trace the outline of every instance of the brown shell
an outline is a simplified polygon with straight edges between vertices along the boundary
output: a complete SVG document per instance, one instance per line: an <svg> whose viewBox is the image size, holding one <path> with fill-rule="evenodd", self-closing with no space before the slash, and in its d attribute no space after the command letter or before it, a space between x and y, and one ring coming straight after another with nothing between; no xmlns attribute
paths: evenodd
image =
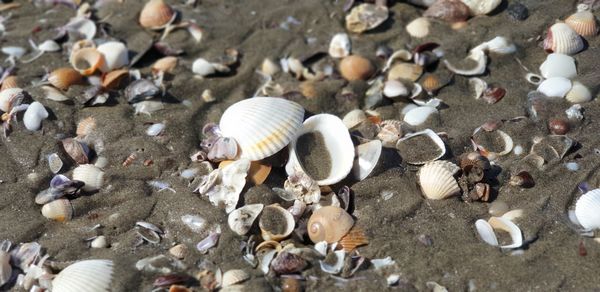
<svg viewBox="0 0 600 292"><path fill-rule="evenodd" d="M6 77L2 83L0 90L1 91L5 89L14 88L19 88L18 81L19 80L17 76L12 75L7 77Z"/></svg>
<svg viewBox="0 0 600 292"><path fill-rule="evenodd" d="M188 252L188 249L186 245L184 244L179 244L174 246L169 249L169 253L179 259L181 259L185 258Z"/></svg>
<svg viewBox="0 0 600 292"><path fill-rule="evenodd" d="M102 86L107 89L117 89L121 86L122 86L125 80L129 78L129 71L126 69L120 69L109 72L105 75L102 81Z"/></svg>
<svg viewBox="0 0 600 292"><path fill-rule="evenodd" d="M82 48L72 53L70 60L71 65L84 76L88 76L92 74L101 67L104 63L104 59L103 55L94 48Z"/></svg>
<svg viewBox="0 0 600 292"><path fill-rule="evenodd" d="M88 154L84 148L84 144L83 146L81 142L71 138L67 138L62 140L61 141L62 148L66 154L67 153L69 157L79 164L85 164L89 163Z"/></svg>
<svg viewBox="0 0 600 292"><path fill-rule="evenodd" d="M529 172L525 171L522 171L515 175L512 175L509 181L509 185L517 186L525 188L530 188L534 186L535 184L533 177L531 176Z"/></svg>
<svg viewBox="0 0 600 292"><path fill-rule="evenodd" d="M300 256L286 251L282 251L275 257L271 263L271 269L278 275L287 274L291 274L300 272L307 266L307 262Z"/></svg>
<svg viewBox="0 0 600 292"><path fill-rule="evenodd" d="M553 118L555 119L550 119L548 122L548 128L551 134L558 135L565 135L568 131L569 133L570 127L568 121L564 119L558 118Z"/></svg>
<svg viewBox="0 0 600 292"><path fill-rule="evenodd" d="M371 62L366 58L356 55L352 55L346 57L342 59L339 65L339 69L341 74L345 79L350 81L357 80L365 80L371 77L374 73L375 69Z"/></svg>
<svg viewBox="0 0 600 292"><path fill-rule="evenodd" d="M139 22L142 27L152 29L161 29L171 21L175 14L172 8L162 0L149 0L145 5L140 13Z"/></svg>
<svg viewBox="0 0 600 292"><path fill-rule="evenodd" d="M464 21L468 19L469 15L469 7L459 0L439 0L434 3L424 12L423 16L443 20L452 23Z"/></svg>
<svg viewBox="0 0 600 292"><path fill-rule="evenodd" d="M95 130L97 125L94 117L87 117L79 122L76 131L77 136L80 137L84 137L90 134Z"/></svg>
<svg viewBox="0 0 600 292"><path fill-rule="evenodd" d="M411 63L398 63L393 65L389 71L387 76L388 80L401 80L405 79L413 82L420 78L423 73L423 67L419 65Z"/></svg>
<svg viewBox="0 0 600 292"><path fill-rule="evenodd" d="M80 84L82 80L82 76L77 70L70 68L59 68L53 71L49 75L48 80L50 84L59 89L63 90L67 90L71 85Z"/></svg>
<svg viewBox="0 0 600 292"><path fill-rule="evenodd" d="M343 250L349 253L355 249L360 246L367 245L369 241L362 228L354 227L338 242L343 249Z"/></svg>
<svg viewBox="0 0 600 292"><path fill-rule="evenodd" d="M424 76L423 80L422 78L421 84L423 88L426 92L430 94L434 94L442 87L442 83L439 78L435 75L431 74Z"/></svg>
<svg viewBox="0 0 600 292"><path fill-rule="evenodd" d="M158 72L171 73L172 73L178 63L178 58L173 56L168 56L162 58L158 60L152 65L151 69L154 74L158 74Z"/></svg>
<svg viewBox="0 0 600 292"><path fill-rule="evenodd" d="M343 236L347 234L354 224L354 220L351 215L341 208L333 206L325 206L314 211L309 220L307 225L307 229L310 239L315 243L322 241L325 241L329 243L333 243L339 241Z"/></svg>

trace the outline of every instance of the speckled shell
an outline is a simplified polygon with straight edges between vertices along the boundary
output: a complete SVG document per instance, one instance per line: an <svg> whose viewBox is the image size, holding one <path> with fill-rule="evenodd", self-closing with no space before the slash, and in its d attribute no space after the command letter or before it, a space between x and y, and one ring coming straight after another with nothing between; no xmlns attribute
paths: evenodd
<svg viewBox="0 0 600 292"><path fill-rule="evenodd" d="M247 158L253 161L260 160L276 153L288 145L302 126L302 122L304 115L304 108L297 103L280 98L268 97L254 97L234 104L227 109L222 116L219 125L223 136L235 138L241 150L241 158Z"/></svg>
<svg viewBox="0 0 600 292"><path fill-rule="evenodd" d="M70 68L60 68L51 72L48 78L48 82L57 88L62 90L66 90L72 85L81 83L82 79L81 74L77 70Z"/></svg>
<svg viewBox="0 0 600 292"><path fill-rule="evenodd" d="M72 206L69 200L65 199L58 199L45 204L44 204L41 211L43 216L49 219L61 222L67 221L72 219L74 211Z"/></svg>
<svg viewBox="0 0 600 292"><path fill-rule="evenodd" d="M69 292L79 292L83 291L94 292L110 291L113 273L113 262L109 260L83 260L70 265L60 272L52 281L52 291Z"/></svg>
<svg viewBox="0 0 600 292"><path fill-rule="evenodd" d="M99 168L91 164L83 164L74 169L73 172L72 179L75 180L83 181L85 184L82 189L85 191L95 191L101 188L104 182L104 172Z"/></svg>
<svg viewBox="0 0 600 292"><path fill-rule="evenodd" d="M577 201L575 207L575 213L577 220L586 230L600 229L600 189L596 189L589 191L580 197Z"/></svg>
<svg viewBox="0 0 600 292"><path fill-rule="evenodd" d="M94 48L82 48L72 53L70 60L71 65L80 73L85 76L89 76L102 67L104 63L104 59L103 55Z"/></svg>
<svg viewBox="0 0 600 292"><path fill-rule="evenodd" d="M419 170L419 182L422 192L428 199L437 200L443 199L459 193L460 189L454 175L460 168L451 162L443 161L434 161L426 164Z"/></svg>
<svg viewBox="0 0 600 292"><path fill-rule="evenodd" d="M469 7L463 3L459 0L438 0L432 5L424 12L423 16L427 17L440 19L451 23L464 21L467 20L470 14Z"/></svg>
<svg viewBox="0 0 600 292"><path fill-rule="evenodd" d="M351 215L341 208L333 206L325 206L314 211L308 221L307 228L310 239L315 243L325 241L329 243L333 243L338 241L349 232L354 224L354 220Z"/></svg>
<svg viewBox="0 0 600 292"><path fill-rule="evenodd" d="M549 52L559 53L569 55L573 55L581 51L584 47L584 43L581 37L568 25L564 23L556 23L549 28L547 35L543 43L545 50Z"/></svg>
<svg viewBox="0 0 600 292"><path fill-rule="evenodd" d="M175 14L172 8L162 0L149 0L145 5L140 13L139 22L142 27L152 29L161 29L171 21Z"/></svg>
<svg viewBox="0 0 600 292"><path fill-rule="evenodd" d="M579 11L571 15L565 19L565 23L571 27L577 33L582 36L594 36L598 33L596 20L594 16L591 11L587 10L582 10L584 11Z"/></svg>
<svg viewBox="0 0 600 292"><path fill-rule="evenodd" d="M224 273L222 277L222 282L221 286L224 288L243 282L250 278L249 274L243 270L239 269L232 269L234 270L229 270Z"/></svg>

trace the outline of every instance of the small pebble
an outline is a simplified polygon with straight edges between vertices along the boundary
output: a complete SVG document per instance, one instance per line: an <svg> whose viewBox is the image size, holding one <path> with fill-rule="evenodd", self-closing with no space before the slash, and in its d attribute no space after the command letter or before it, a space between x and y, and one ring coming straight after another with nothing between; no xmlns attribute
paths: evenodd
<svg viewBox="0 0 600 292"><path fill-rule="evenodd" d="M506 213L509 209L509 207L505 202L501 201L494 201L489 205L489 209L488 211L490 215L498 217L501 216Z"/></svg>
<svg viewBox="0 0 600 292"><path fill-rule="evenodd" d="M388 285L388 286L392 286L396 285L399 281L400 279L400 275L396 274L392 274L388 276L386 280Z"/></svg>
<svg viewBox="0 0 600 292"><path fill-rule="evenodd" d="M529 14L528 9L526 6L521 3L517 2L510 4L507 9L507 12L510 18L517 21L522 21L528 18Z"/></svg>
<svg viewBox="0 0 600 292"><path fill-rule="evenodd" d="M523 152L523 147L520 145L518 145L514 147L513 151L516 156L517 154L517 156L522 154Z"/></svg>

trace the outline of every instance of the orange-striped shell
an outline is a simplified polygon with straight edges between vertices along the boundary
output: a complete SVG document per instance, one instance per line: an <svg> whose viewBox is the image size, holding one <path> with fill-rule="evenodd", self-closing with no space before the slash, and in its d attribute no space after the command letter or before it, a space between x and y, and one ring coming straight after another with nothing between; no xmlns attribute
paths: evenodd
<svg viewBox="0 0 600 292"><path fill-rule="evenodd" d="M2 83L0 90L1 91L5 89L12 88L19 88L18 81L18 77L13 75L6 77Z"/></svg>
<svg viewBox="0 0 600 292"><path fill-rule="evenodd" d="M140 14L139 21L140 25L145 28L154 29L161 29L169 23L175 15L175 13L171 7L162 0L149 0L143 8Z"/></svg>
<svg viewBox="0 0 600 292"><path fill-rule="evenodd" d="M355 249L360 246L367 245L369 241L362 228L357 227L353 227L345 236L340 239L339 244L343 249L345 251L349 253Z"/></svg>
<svg viewBox="0 0 600 292"><path fill-rule="evenodd" d="M53 71L49 74L48 80L50 84L57 88L62 90L66 90L72 85L81 83L82 79L81 74L77 70L70 68L60 68Z"/></svg>
<svg viewBox="0 0 600 292"><path fill-rule="evenodd" d="M126 69L119 69L110 72L105 75L102 81L102 84L104 88L111 89L118 89L124 82L129 76L129 71Z"/></svg>
<svg viewBox="0 0 600 292"><path fill-rule="evenodd" d="M104 56L94 48L82 48L72 54L70 60L71 65L84 76L88 76L92 74L102 66L104 62Z"/></svg>
<svg viewBox="0 0 600 292"><path fill-rule="evenodd" d="M84 137L90 134L95 130L97 125L94 117L87 117L79 122L76 131L77 137Z"/></svg>
<svg viewBox="0 0 600 292"><path fill-rule="evenodd" d="M582 10L584 11L579 11L571 15L565 19L565 23L568 25L580 35L583 36L593 36L597 34L597 27L596 20L594 16L591 11L587 10Z"/></svg>
<svg viewBox="0 0 600 292"><path fill-rule="evenodd" d="M435 75L429 74L431 75L426 75L423 79L421 83L422 87L429 93L434 93L439 89L441 88L441 83L438 77Z"/></svg>

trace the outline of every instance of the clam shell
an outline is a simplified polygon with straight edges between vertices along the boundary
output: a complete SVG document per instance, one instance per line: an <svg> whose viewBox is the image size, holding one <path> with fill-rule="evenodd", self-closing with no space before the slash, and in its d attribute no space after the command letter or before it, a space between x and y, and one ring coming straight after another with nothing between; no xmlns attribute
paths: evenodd
<svg viewBox="0 0 600 292"><path fill-rule="evenodd" d="M301 126L304 115L304 108L297 103L280 98L266 97L257 97L249 99L243 100L229 107L222 116L219 125L224 137L233 137L237 142L241 151L240 157L256 161L270 156L278 152L289 144L296 135Z"/></svg>
<svg viewBox="0 0 600 292"><path fill-rule="evenodd" d="M328 51L329 55L334 58L342 58L350 55L351 49L351 44L350 39L348 35L344 33L339 33L334 35L330 43Z"/></svg>
<svg viewBox="0 0 600 292"><path fill-rule="evenodd" d="M598 31L597 27L596 20L592 12L588 10L583 10L575 13L571 15L565 19L565 23L573 29L577 33L582 36L592 36L596 35Z"/></svg>
<svg viewBox="0 0 600 292"><path fill-rule="evenodd" d="M271 165L264 164L259 161L253 161L250 163L250 167L248 171L248 177L254 185L261 185L268 177L272 169ZM219 163L219 168L222 168L235 161L229 160L225 160Z"/></svg>
<svg viewBox="0 0 600 292"><path fill-rule="evenodd" d="M290 212L278 205L270 205L265 207L264 207L263 211L259 220L259 225L261 232L262 238L265 240L273 240L278 241L283 239L287 237L291 234L294 229L295 225L295 221L293 216ZM279 228L283 225L283 229ZM279 220L275 223L274 220Z"/></svg>
<svg viewBox="0 0 600 292"><path fill-rule="evenodd" d="M406 27L406 31L413 37L418 38L422 38L426 37L429 33L430 29L430 21L425 17L419 17L410 22Z"/></svg>
<svg viewBox="0 0 600 292"><path fill-rule="evenodd" d="M574 58L570 56L562 54L553 53L548 55L545 61L539 67L541 75L545 78L560 77L569 79L573 78L577 76L577 72Z"/></svg>
<svg viewBox="0 0 600 292"><path fill-rule="evenodd" d="M265 74L269 76L272 76L279 72L281 70L279 66L279 65L272 60L268 58L265 58L262 64L261 63L260 71Z"/></svg>
<svg viewBox="0 0 600 292"><path fill-rule="evenodd" d="M5 89L1 91L0 92L0 110L4 112L8 112L12 106L12 104L15 98L24 93L24 90L20 88L8 88L10 89Z"/></svg>
<svg viewBox="0 0 600 292"><path fill-rule="evenodd" d="M81 181L85 183L82 189L89 192L99 190L102 186L104 182L104 172L100 169L91 164L82 164L75 168L73 171L72 179Z"/></svg>
<svg viewBox="0 0 600 292"><path fill-rule="evenodd" d="M537 91L542 93L548 97L555 97L560 98L564 97L570 91L572 87L572 83L569 79L562 77L553 77L545 80L538 86Z"/></svg>
<svg viewBox="0 0 600 292"><path fill-rule="evenodd" d="M78 164L85 164L89 163L89 149L86 144L75 139L67 138L60 141L61 146L65 153Z"/></svg>
<svg viewBox="0 0 600 292"><path fill-rule="evenodd" d="M77 126L76 133L78 137L84 137L92 133L96 128L96 121L94 117L87 117L79 122Z"/></svg>
<svg viewBox="0 0 600 292"><path fill-rule="evenodd" d="M93 248L105 248L109 245L108 244L106 237L102 235L101 235L97 237L90 242L90 247Z"/></svg>
<svg viewBox="0 0 600 292"><path fill-rule="evenodd" d="M577 81L573 81L572 84L571 90L567 93L565 97L569 102L574 103L581 103L590 101L593 97L589 89L583 84Z"/></svg>
<svg viewBox="0 0 600 292"><path fill-rule="evenodd" d="M162 0L149 0L145 5L141 11L139 18L139 22L142 27L152 29L161 29L171 22L176 15L172 8Z"/></svg>
<svg viewBox="0 0 600 292"><path fill-rule="evenodd" d="M224 288L229 287L233 285L241 283L249 279L250 275L246 272L244 270L238 269L232 269L234 270L229 270L222 274L222 282L221 286Z"/></svg>
<svg viewBox="0 0 600 292"><path fill-rule="evenodd" d="M440 80L436 75L431 74L424 76L424 77L421 82L421 84L424 90L429 93L432 94L436 92L443 86L441 81Z"/></svg>
<svg viewBox="0 0 600 292"><path fill-rule="evenodd" d="M459 170L458 166L450 162L444 161L433 161L426 164L420 169L418 174L419 178L419 182L422 192L428 199L437 200L443 199L460 193L460 188L454 176L454 172L451 170Z"/></svg>
<svg viewBox="0 0 600 292"><path fill-rule="evenodd" d="M55 52L60 50L61 49L60 45L53 40L47 40L38 45L38 50L42 51L43 52Z"/></svg>
<svg viewBox="0 0 600 292"><path fill-rule="evenodd" d="M246 205L231 212L228 217L228 224L230 228L234 232L239 235L245 235L249 231L252 226L254 222L258 217L262 211L264 206L263 204L249 204L251 205Z"/></svg>
<svg viewBox="0 0 600 292"><path fill-rule="evenodd" d="M470 14L474 16L487 14L491 12L497 7L498 7L502 0L461 0L463 3L469 7Z"/></svg>
<svg viewBox="0 0 600 292"><path fill-rule="evenodd" d="M175 257L179 259L184 259L188 253L188 249L187 245L183 244L177 244L169 249L169 253Z"/></svg>
<svg viewBox="0 0 600 292"><path fill-rule="evenodd" d="M428 106L421 106L409 110L405 115L403 119L403 121L410 125L415 126L417 126L425 122L430 115L439 112L436 108Z"/></svg>
<svg viewBox="0 0 600 292"><path fill-rule="evenodd" d="M367 3L363 3L353 8L350 12L345 18L346 22L346 29L351 32L357 33L361 33L365 31L370 30L378 26L385 21L388 17L389 12L387 6L383 5L378 5Z"/></svg>
<svg viewBox="0 0 600 292"><path fill-rule="evenodd" d="M106 73L102 81L102 86L107 89L118 89L122 84L124 80L128 79L129 75L129 71L126 69L119 69Z"/></svg>
<svg viewBox="0 0 600 292"><path fill-rule="evenodd" d="M451 71L457 74L467 76L471 76L480 75L484 73L486 69L487 61L487 56L483 50L478 49L476 50L471 50L469 54L462 63L465 63L466 65L462 64L459 66L451 64L448 60L443 60L446 67Z"/></svg>
<svg viewBox="0 0 600 292"><path fill-rule="evenodd" d="M342 237L348 233L354 224L354 220L351 215L341 208L333 206L325 206L314 211L307 224L308 234L313 243L324 241L328 243L333 243L339 241Z"/></svg>
<svg viewBox="0 0 600 292"><path fill-rule="evenodd" d="M356 146L356 158L353 165L353 173L356 179L360 181L368 177L378 164L381 155L382 147L382 142L379 140L373 140L366 143Z"/></svg>
<svg viewBox="0 0 600 292"><path fill-rule="evenodd" d="M383 94L388 97L392 98L397 97L404 97L409 95L410 91L408 87L402 82L397 80L392 79L390 80L389 80L384 83Z"/></svg>
<svg viewBox="0 0 600 292"><path fill-rule="evenodd" d="M438 0L430 6L428 8L423 14L424 17L434 18L446 21L452 23L465 21L468 19L470 12L469 7L459 0Z"/></svg>
<svg viewBox="0 0 600 292"><path fill-rule="evenodd" d="M62 91L52 86L41 86L41 88L45 93L45 98L55 101L66 101L71 99L65 95Z"/></svg>
<svg viewBox="0 0 600 292"><path fill-rule="evenodd" d="M419 160L414 160L409 157L405 157L403 153L400 153L403 158L408 163L417 165L424 164L430 161L436 160L444 156L446 152L446 148L444 143L440 137L436 133L430 129L427 129L422 131L413 133L412 134L408 134L404 137L398 140L396 144L396 148L400 149L401 144L406 142L406 141L414 138L420 136L425 136L429 138L433 142L434 146L440 150L438 155L429 158L425 161Z"/></svg>
<svg viewBox="0 0 600 292"><path fill-rule="evenodd" d="M341 74L345 79L350 81L357 80L366 80L370 78L375 72L375 68L372 64L368 59L361 56L355 55L351 55L344 58L340 61L339 68Z"/></svg>
<svg viewBox="0 0 600 292"><path fill-rule="evenodd" d="M343 118L342 121L347 128L351 129L360 124L366 120L367 120L367 117L364 111L360 109L354 109L346 114Z"/></svg>
<svg viewBox="0 0 600 292"><path fill-rule="evenodd" d="M400 79L406 80L415 81L420 78L423 72L423 67L416 64L410 63L398 63L390 67L387 77L388 80L402 80Z"/></svg>
<svg viewBox="0 0 600 292"><path fill-rule="evenodd" d="M73 52L70 58L70 62L74 69L75 69L85 76L89 76L102 67L104 63L104 59L103 55L94 48L83 48L79 50L74 52Z"/></svg>
<svg viewBox="0 0 600 292"><path fill-rule="evenodd" d="M41 126L42 120L47 118L49 114L45 108L41 103L35 101L29 105L23 116L23 121L26 128L31 131L38 131Z"/></svg>
<svg viewBox="0 0 600 292"><path fill-rule="evenodd" d="M44 204L41 210L42 215L47 218L53 220L60 222L68 221L68 220L72 219L74 212L73 208L69 200L65 199L58 199L45 204Z"/></svg>
<svg viewBox="0 0 600 292"><path fill-rule="evenodd" d="M81 83L82 79L81 75L78 71L71 68L60 68L51 72L47 80L55 87L62 90L66 90L72 85Z"/></svg>
<svg viewBox="0 0 600 292"><path fill-rule="evenodd" d="M600 229L600 212L597 211L600 210L600 189L595 189L590 191L589 191L580 197L577 201L575 207L575 215L580 224L587 230Z"/></svg>
<svg viewBox="0 0 600 292"><path fill-rule="evenodd" d="M20 79L16 76L10 75L12 76L7 76L2 83L0 90L1 91L5 89L14 88L19 88L18 82L19 80Z"/></svg>
<svg viewBox="0 0 600 292"><path fill-rule="evenodd" d="M544 40L544 49L550 52L559 53L569 55L573 55L579 52L583 49L585 45L581 37L571 27L564 23L556 23L549 28L546 38Z"/></svg>
<svg viewBox="0 0 600 292"><path fill-rule="evenodd" d="M480 50L492 53L501 54L510 54L516 52L516 46L506 38L501 36L498 36L493 39L485 42L472 49L475 50Z"/></svg>
<svg viewBox="0 0 600 292"><path fill-rule="evenodd" d="M178 58L173 56L168 56L162 58L158 60L153 64L151 68L154 73L157 74L158 72L171 73L172 73L178 63Z"/></svg>
<svg viewBox="0 0 600 292"><path fill-rule="evenodd" d="M123 67L129 64L128 50L126 46L120 42L111 41L104 43L97 47L97 51L104 56L104 62L100 68L102 72L109 72Z"/></svg>
<svg viewBox="0 0 600 292"><path fill-rule="evenodd" d="M71 292L75 292L88 291L92 292L110 291L113 273L113 262L109 260L83 260L70 265L60 272L52 281L52 291Z"/></svg>

